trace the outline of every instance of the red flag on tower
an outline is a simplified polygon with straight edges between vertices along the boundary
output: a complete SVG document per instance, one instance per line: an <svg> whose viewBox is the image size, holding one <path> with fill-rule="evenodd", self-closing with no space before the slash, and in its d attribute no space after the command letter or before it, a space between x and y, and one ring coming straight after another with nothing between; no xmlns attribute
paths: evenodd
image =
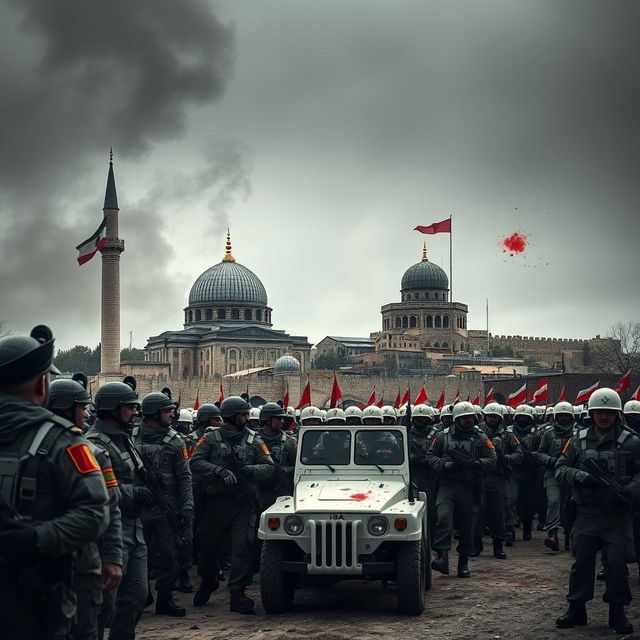
<svg viewBox="0 0 640 640"><path fill-rule="evenodd" d="M574 403L575 405L587 403L589 399L593 392L599 388L599 381L598 381L586 389L579 390L578 394Z"/></svg>
<svg viewBox="0 0 640 640"><path fill-rule="evenodd" d="M197 391L197 393L194 405L194 410L198 410L200 406L199 399L199 391Z"/></svg>
<svg viewBox="0 0 640 640"><path fill-rule="evenodd" d="M301 409L307 405L311 405L310 381L308 379L307 383L304 389L299 402L295 409L297 410Z"/></svg>
<svg viewBox="0 0 640 640"><path fill-rule="evenodd" d="M366 406L371 406L375 404L376 402L376 396L375 389L374 389L367 402Z"/></svg>
<svg viewBox="0 0 640 640"><path fill-rule="evenodd" d="M558 400L558 402L565 402L566 400L566 383L563 383L563 384Z"/></svg>
<svg viewBox="0 0 640 640"><path fill-rule="evenodd" d="M428 400L428 397L425 389L423 385L420 391L414 402L414 405L423 404Z"/></svg>
<svg viewBox="0 0 640 640"><path fill-rule="evenodd" d="M334 370L334 377L331 394L330 403L330 408L336 408L342 397L342 392L337 379L337 375Z"/></svg>
<svg viewBox="0 0 640 640"><path fill-rule="evenodd" d="M487 394L485 398L484 405L485 406L490 403L494 401L494 388L491 388L489 392Z"/></svg>
<svg viewBox="0 0 640 640"><path fill-rule="evenodd" d="M631 380L630 371L629 371L621 377L615 384L614 389L618 394L624 393L626 391L630 388Z"/></svg>
<svg viewBox="0 0 640 640"><path fill-rule="evenodd" d="M546 403L548 395L548 379L542 379L538 384L535 389L533 393L532 400L537 403L541 404Z"/></svg>
<svg viewBox="0 0 640 640"><path fill-rule="evenodd" d="M509 394L507 403L510 407L515 408L519 405L525 403L527 397L526 388L526 381L518 390L510 394Z"/></svg>
<svg viewBox="0 0 640 640"><path fill-rule="evenodd" d="M418 225L414 229L424 234L451 233L451 227L452 221L451 217L450 217L440 222L432 223L431 225L425 226Z"/></svg>
<svg viewBox="0 0 640 640"><path fill-rule="evenodd" d="M445 401L445 390L443 389L438 400L436 405L436 409L440 410L444 407Z"/></svg>
<svg viewBox="0 0 640 640"><path fill-rule="evenodd" d="M394 409L399 409L401 405L401 400L400 391L398 388L398 393L394 403L393 405Z"/></svg>
<svg viewBox="0 0 640 640"><path fill-rule="evenodd" d="M223 402L225 398L224 394L222 381L220 381L219 394L218 402L221 403Z"/></svg>

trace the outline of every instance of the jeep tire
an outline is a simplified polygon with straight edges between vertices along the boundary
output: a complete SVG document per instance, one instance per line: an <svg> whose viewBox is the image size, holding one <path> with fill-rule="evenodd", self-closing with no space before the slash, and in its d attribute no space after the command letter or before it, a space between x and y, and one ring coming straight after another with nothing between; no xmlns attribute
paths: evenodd
<svg viewBox="0 0 640 640"><path fill-rule="evenodd" d="M431 552L430 537L428 528L424 529L423 544L423 556L424 560L425 582L425 591L429 591L432 587L432 579L431 556Z"/></svg>
<svg viewBox="0 0 640 640"><path fill-rule="evenodd" d="M260 564L260 591L262 604L267 614L277 614L287 612L292 606L294 597L296 577L294 574L287 573L282 570L282 562L284 558L284 543L276 540L263 540Z"/></svg>
<svg viewBox="0 0 640 640"><path fill-rule="evenodd" d="M423 537L421 540L405 542L398 545L396 560L396 580L398 604L400 612L411 615L419 615L423 613L425 606L425 579L426 575L425 564L430 559L424 555L425 541Z"/></svg>

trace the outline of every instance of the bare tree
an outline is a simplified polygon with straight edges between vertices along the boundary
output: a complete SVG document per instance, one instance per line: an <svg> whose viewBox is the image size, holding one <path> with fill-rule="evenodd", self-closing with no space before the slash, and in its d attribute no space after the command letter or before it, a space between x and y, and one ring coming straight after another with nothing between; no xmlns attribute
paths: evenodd
<svg viewBox="0 0 640 640"><path fill-rule="evenodd" d="M592 358L593 362L601 371L610 373L623 374L630 370L632 374L640 374L640 322L623 322L619 321L609 329L608 340L603 340L598 346L594 348Z"/></svg>

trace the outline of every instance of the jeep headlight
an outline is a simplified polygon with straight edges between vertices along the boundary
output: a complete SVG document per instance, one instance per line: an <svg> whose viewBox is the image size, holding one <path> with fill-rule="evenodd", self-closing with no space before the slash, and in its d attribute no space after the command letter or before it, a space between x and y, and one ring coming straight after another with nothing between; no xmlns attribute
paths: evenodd
<svg viewBox="0 0 640 640"><path fill-rule="evenodd" d="M387 519L381 516L376 516L369 519L367 526L368 531L371 535L376 536L380 536L386 534L388 530L388 524Z"/></svg>
<svg viewBox="0 0 640 640"><path fill-rule="evenodd" d="M302 518L296 515L291 515L293 516L289 516L285 519L284 528L286 533L293 536L300 535L304 529L304 522Z"/></svg>

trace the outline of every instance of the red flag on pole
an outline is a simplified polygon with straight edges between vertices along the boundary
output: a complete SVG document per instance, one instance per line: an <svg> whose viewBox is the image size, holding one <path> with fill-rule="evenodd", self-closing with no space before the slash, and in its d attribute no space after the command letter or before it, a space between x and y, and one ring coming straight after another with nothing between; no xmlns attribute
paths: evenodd
<svg viewBox="0 0 640 640"><path fill-rule="evenodd" d="M436 409L440 410L444 407L445 401L445 391L444 388L441 394L436 405Z"/></svg>
<svg viewBox="0 0 640 640"><path fill-rule="evenodd" d="M414 405L423 404L428 401L428 397L425 389L423 385L420 391L414 402Z"/></svg>
<svg viewBox="0 0 640 640"><path fill-rule="evenodd" d="M414 229L424 234L451 233L451 226L452 218L447 218L440 222L432 223L431 225L425 226L418 225Z"/></svg>
<svg viewBox="0 0 640 640"><path fill-rule="evenodd" d="M460 389L458 386L458 389L456 393L456 396L454 397L453 404L460 402Z"/></svg>
<svg viewBox="0 0 640 640"><path fill-rule="evenodd" d="M586 389L579 390L578 394L574 403L575 405L587 403L589 399L593 392L599 388L599 381L598 381Z"/></svg>
<svg viewBox="0 0 640 640"><path fill-rule="evenodd" d="M491 388L487 394L485 398L484 405L485 406L490 403L494 401L494 388Z"/></svg>
<svg viewBox="0 0 640 640"><path fill-rule="evenodd" d="M566 400L566 383L563 383L563 384L558 400L558 402L565 402Z"/></svg>
<svg viewBox="0 0 640 640"><path fill-rule="evenodd" d="M640 386L638 386L638 387L633 394L631 398L631 400L640 401Z"/></svg>
<svg viewBox="0 0 640 640"><path fill-rule="evenodd" d="M526 390L526 381L518 390L510 394L509 394L507 403L510 407L515 408L519 405L525 403L527 395Z"/></svg>
<svg viewBox="0 0 640 640"><path fill-rule="evenodd" d="M193 409L195 410L199 409L200 405L199 400L199 391L197 391L197 393Z"/></svg>
<svg viewBox="0 0 640 640"><path fill-rule="evenodd" d="M283 400L283 408L286 410L289 405L289 398L288 381L285 381L286 385L286 389Z"/></svg>
<svg viewBox="0 0 640 640"><path fill-rule="evenodd" d="M410 394L409 390L407 390L402 399L400 407L408 403L409 402Z"/></svg>
<svg viewBox="0 0 640 640"><path fill-rule="evenodd" d="M375 404L376 402L376 396L375 389L370 396L367 402L366 406L371 406Z"/></svg>
<svg viewBox="0 0 640 640"><path fill-rule="evenodd" d="M307 405L311 405L310 381L308 380L306 385L301 396L300 400L298 404L295 408L297 410L301 409Z"/></svg>
<svg viewBox="0 0 640 640"><path fill-rule="evenodd" d="M223 402L225 397L224 394L222 380L220 383L219 395L218 402L221 403Z"/></svg>
<svg viewBox="0 0 640 640"><path fill-rule="evenodd" d="M631 380L630 371L629 371L621 377L616 383L614 390L619 394L623 393L630 388Z"/></svg>
<svg viewBox="0 0 640 640"><path fill-rule="evenodd" d="M380 400L377 404L378 407L381 408L384 406L384 396L382 395Z"/></svg>
<svg viewBox="0 0 640 640"><path fill-rule="evenodd" d="M474 399L473 398L472 404L475 405L480 405L480 394L478 393Z"/></svg>
<svg viewBox="0 0 640 640"><path fill-rule="evenodd" d="M330 404L330 408L336 408L342 397L342 392L337 379L337 375L334 370L334 377L331 394Z"/></svg>
<svg viewBox="0 0 640 640"><path fill-rule="evenodd" d="M535 389L533 393L532 399L533 401L541 404L546 403L548 395L548 380L543 378L538 384Z"/></svg>
<svg viewBox="0 0 640 640"><path fill-rule="evenodd" d="M398 390L398 392L397 396L393 405L394 409L399 409L401 405L401 401L400 390Z"/></svg>

